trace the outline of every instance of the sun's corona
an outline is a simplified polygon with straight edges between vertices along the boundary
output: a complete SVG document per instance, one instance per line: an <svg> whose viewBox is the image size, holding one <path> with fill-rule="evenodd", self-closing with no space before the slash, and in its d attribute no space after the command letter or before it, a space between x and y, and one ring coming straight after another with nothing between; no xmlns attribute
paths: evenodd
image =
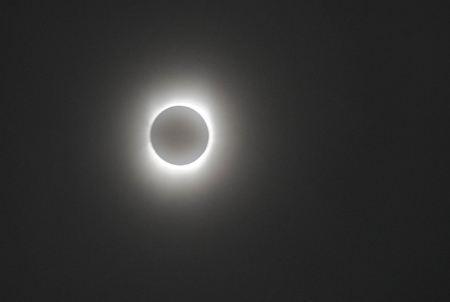
<svg viewBox="0 0 450 302"><path fill-rule="evenodd" d="M177 173L197 171L207 160L211 151L214 133L209 113L207 109L192 101L173 101L153 112L152 115L149 130L149 149L152 160L155 163L162 169L171 172Z"/></svg>

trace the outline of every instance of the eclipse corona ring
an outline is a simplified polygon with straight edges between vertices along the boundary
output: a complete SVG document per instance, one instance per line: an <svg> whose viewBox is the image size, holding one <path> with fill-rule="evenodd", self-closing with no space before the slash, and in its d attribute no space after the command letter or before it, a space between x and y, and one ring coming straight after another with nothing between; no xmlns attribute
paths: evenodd
<svg viewBox="0 0 450 302"><path fill-rule="evenodd" d="M185 106L175 106L163 110L155 119L151 128L150 135L150 140L154 150L161 159L170 164L181 166L191 164L201 157L205 151L209 140L209 134L207 124L201 115L195 110Z"/></svg>

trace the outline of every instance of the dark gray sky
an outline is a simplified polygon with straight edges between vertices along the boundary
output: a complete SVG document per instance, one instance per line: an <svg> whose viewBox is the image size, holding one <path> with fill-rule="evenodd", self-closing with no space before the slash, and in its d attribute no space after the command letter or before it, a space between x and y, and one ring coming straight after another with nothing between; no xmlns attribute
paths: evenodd
<svg viewBox="0 0 450 302"><path fill-rule="evenodd" d="M3 143L2 220L5 224L1 267L7 282L2 284L2 300L115 301L406 301L448 300L443 266L448 263L448 172L446 168L448 121L448 19L443 8L433 4L349 2L179 1L116 1L70 4L64 2L8 1L1 3L2 127L6 134ZM173 194L142 178L136 153L140 133L134 136L149 96L161 90L200 84L212 91L225 129L230 129L220 148L230 161L216 162L209 167L215 174L193 193Z"/></svg>

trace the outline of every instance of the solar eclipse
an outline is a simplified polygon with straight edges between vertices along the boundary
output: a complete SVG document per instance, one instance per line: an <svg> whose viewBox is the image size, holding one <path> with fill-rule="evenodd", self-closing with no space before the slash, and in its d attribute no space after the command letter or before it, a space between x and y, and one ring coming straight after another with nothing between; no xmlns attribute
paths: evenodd
<svg viewBox="0 0 450 302"><path fill-rule="evenodd" d="M180 175L191 174L198 171L201 166L202 168L209 157L214 143L214 130L210 114L210 109L201 101L193 99L172 99L172 101L162 102L151 111L150 126L147 131L147 139L151 161L153 166L161 172L160 177L164 174L173 175L171 176Z"/></svg>
<svg viewBox="0 0 450 302"><path fill-rule="evenodd" d="M157 194L159 199L185 202L189 200L200 200L230 178L238 160L236 154L241 145L241 137L245 132L241 114L237 108L239 98L229 92L234 90L232 86L192 76L188 78L181 75L166 82L156 79L145 86L140 95L131 95L124 98L133 100L134 104L120 113L125 118L122 123L126 125L117 143L121 151L120 155L129 168L126 172L120 174L120 180L137 192L150 196Z"/></svg>

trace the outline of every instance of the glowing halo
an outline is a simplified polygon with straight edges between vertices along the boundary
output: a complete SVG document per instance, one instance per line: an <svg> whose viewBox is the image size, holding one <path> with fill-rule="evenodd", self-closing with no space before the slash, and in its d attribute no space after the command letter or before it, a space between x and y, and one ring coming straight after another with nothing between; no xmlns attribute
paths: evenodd
<svg viewBox="0 0 450 302"><path fill-rule="evenodd" d="M205 151L194 162L184 165L178 165L172 164L162 159L156 152L152 144L151 139L148 139L148 147L151 160L157 165L160 170L164 171L164 170L171 174L180 174L191 173L199 170L209 159L214 143L214 126L212 122L210 111L204 106L202 106L199 101L185 100L175 100L166 103L153 110L150 117L150 121L148 131L149 134L155 120L163 111L172 107L181 106L192 109L198 113L204 120L208 129L209 137Z"/></svg>
<svg viewBox="0 0 450 302"><path fill-rule="evenodd" d="M240 147L243 133L242 118L237 108L237 100L230 92L232 88L217 86L208 80L193 80L189 78L182 78L182 80L166 83L156 80L135 95L125 96L122 111L117 114L123 118L113 125L119 133L116 147L128 170L121 170L116 174L119 179L124 182L124 186L146 196L158 196L158 199L172 202L199 201L225 182L230 181L229 177L237 166L238 159L236 150ZM208 131L208 142L202 155L194 161L184 165L178 165L167 162L157 154L152 145L151 134L153 125L158 116L166 109L178 106L188 107L197 112L202 118ZM129 99L134 100L135 106L128 106ZM111 166L121 165L115 161Z"/></svg>

